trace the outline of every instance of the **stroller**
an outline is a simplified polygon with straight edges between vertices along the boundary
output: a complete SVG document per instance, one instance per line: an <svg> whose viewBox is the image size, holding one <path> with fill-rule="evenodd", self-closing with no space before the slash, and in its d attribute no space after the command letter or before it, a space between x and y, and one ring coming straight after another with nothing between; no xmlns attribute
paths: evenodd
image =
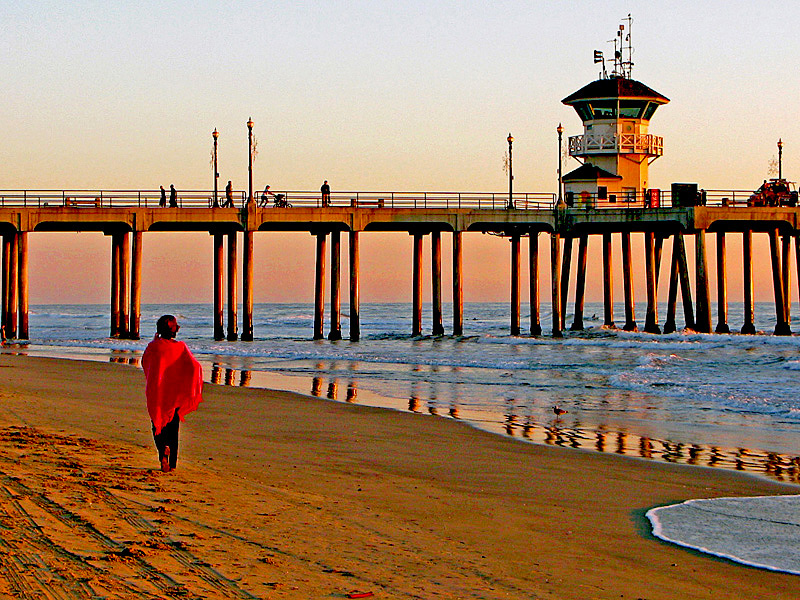
<svg viewBox="0 0 800 600"><path fill-rule="evenodd" d="M292 206L286 199L286 196L283 194L276 194L274 200L274 208L288 208Z"/></svg>

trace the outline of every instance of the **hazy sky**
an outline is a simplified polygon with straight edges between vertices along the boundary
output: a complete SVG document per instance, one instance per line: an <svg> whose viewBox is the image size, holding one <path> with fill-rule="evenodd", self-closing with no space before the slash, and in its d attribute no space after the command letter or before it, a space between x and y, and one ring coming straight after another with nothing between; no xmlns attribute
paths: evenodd
<svg viewBox="0 0 800 600"><path fill-rule="evenodd" d="M247 118L253 117L259 153L253 169L256 188L314 190L327 178L335 190L430 190L503 191L508 183L501 164L509 131L514 135L515 191L555 191L558 154L555 127L562 121L567 136L582 133L581 121L560 100L598 76L592 50L614 51L611 40L623 18L633 13L634 77L671 99L651 122L651 132L665 138L665 153L649 171L653 185L667 189L672 181L692 181L708 189L754 189L765 177L779 137L784 141L784 174L794 179L800 166L800 89L796 65L800 50L800 4L747 1L675 2L555 1L427 2L108 2L1 2L0 68L5 82L1 108L0 189L152 188L173 183L180 189L210 189L213 184L210 164L211 130L218 128L220 177L242 190L247 182ZM109 240L98 234L36 234L31 236L31 296L33 302L108 301ZM211 300L211 239L203 234L146 234L143 301ZM306 234L258 234L256 244L256 301L312 300L314 239ZM362 235L363 301L410 299L410 244L407 234ZM472 233L465 238L466 300L505 300L508 296L507 241ZM600 299L600 288L591 287L589 299Z"/></svg>

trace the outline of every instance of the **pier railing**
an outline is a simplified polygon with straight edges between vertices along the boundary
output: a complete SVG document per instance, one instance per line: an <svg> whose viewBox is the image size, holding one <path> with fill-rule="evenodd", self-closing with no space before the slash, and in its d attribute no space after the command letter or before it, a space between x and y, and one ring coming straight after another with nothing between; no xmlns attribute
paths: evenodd
<svg viewBox="0 0 800 600"><path fill-rule="evenodd" d="M325 204L319 191L274 190L266 196L260 191L253 194L256 207L268 208L276 206L276 199L281 199L298 208L345 207L376 209L482 209L551 210L557 205L556 194L542 192L526 193L514 193L510 207L508 192L372 192L350 191L332 193ZM744 207L753 205L753 192L748 190L701 190L694 198L673 198L670 190L653 189L637 192L580 193L564 194L566 206L574 209L673 208L691 206L707 206ZM130 208L158 208L161 200L160 190L0 190L0 207ZM213 190L180 190L177 197L177 207L182 208L214 208L224 206L226 199L224 191L217 194L216 203ZM232 193L233 208L239 209L246 206L247 194L244 190ZM169 192L167 192L167 207L169 207Z"/></svg>
<svg viewBox="0 0 800 600"><path fill-rule="evenodd" d="M460 192L373 192L348 191L331 193L324 205L332 207L431 209L509 209L509 197L507 193ZM161 199L160 190L0 190L0 206L14 207L125 208L136 207L147 208L159 207ZM319 191L274 190L267 197L260 191L254 193L254 201L258 207L274 207L277 197L285 200L293 207L323 207L323 199ZM226 199L224 191L217 193L216 203L213 190L179 190L176 204L180 208L213 208L225 205ZM521 210L533 210L552 209L555 204L555 195L551 193L514 193L513 198L514 208ZM232 194L233 207L238 209L246 206L247 192L237 191ZM166 201L169 208L169 190Z"/></svg>

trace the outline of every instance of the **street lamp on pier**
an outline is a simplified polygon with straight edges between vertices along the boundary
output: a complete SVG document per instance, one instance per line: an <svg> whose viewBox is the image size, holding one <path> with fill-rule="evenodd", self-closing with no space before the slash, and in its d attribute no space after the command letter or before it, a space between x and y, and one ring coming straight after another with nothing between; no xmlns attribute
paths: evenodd
<svg viewBox="0 0 800 600"><path fill-rule="evenodd" d="M216 128L212 131L213 143L213 161L214 181L213 208L219 208L218 195L218 179L219 175L218 171L217 154L217 149L219 133Z"/></svg>
<svg viewBox="0 0 800 600"><path fill-rule="evenodd" d="M249 178L248 185L248 194L247 205L249 206L253 201L253 188L252 171L253 153L252 132L254 124L251 117L247 122L248 132L248 151L249 159L248 174Z"/></svg>
<svg viewBox="0 0 800 600"><path fill-rule="evenodd" d="M782 140L780 137L777 143L778 149L778 176L779 180L782 179L782 149L783 145Z"/></svg>
<svg viewBox="0 0 800 600"><path fill-rule="evenodd" d="M563 128L560 122L557 128L558 138L558 203L560 206L563 202L562 189L563 188L562 181L562 140Z"/></svg>
<svg viewBox="0 0 800 600"><path fill-rule="evenodd" d="M513 173L512 150L512 146L514 139L510 132L507 138L508 146L508 160L509 182L509 192L508 205L507 207L509 210L514 208L513 197Z"/></svg>

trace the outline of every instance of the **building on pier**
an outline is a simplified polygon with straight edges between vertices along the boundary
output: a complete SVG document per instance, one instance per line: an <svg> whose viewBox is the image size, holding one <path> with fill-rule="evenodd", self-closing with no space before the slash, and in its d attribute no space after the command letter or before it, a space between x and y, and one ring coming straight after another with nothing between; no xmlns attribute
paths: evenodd
<svg viewBox="0 0 800 600"><path fill-rule="evenodd" d="M563 99L562 103L573 107L583 122L584 134L569 138L569 155L583 162L582 166L562 176L567 204L583 206L594 203L617 202L642 198L649 186L648 165L663 154L663 138L648 133L649 123L658 107L669 102L667 98L642 83L631 78L630 17L627 35L621 24L615 43L614 68L609 76L606 72L602 52L595 51L595 61L604 63L601 77Z"/></svg>

